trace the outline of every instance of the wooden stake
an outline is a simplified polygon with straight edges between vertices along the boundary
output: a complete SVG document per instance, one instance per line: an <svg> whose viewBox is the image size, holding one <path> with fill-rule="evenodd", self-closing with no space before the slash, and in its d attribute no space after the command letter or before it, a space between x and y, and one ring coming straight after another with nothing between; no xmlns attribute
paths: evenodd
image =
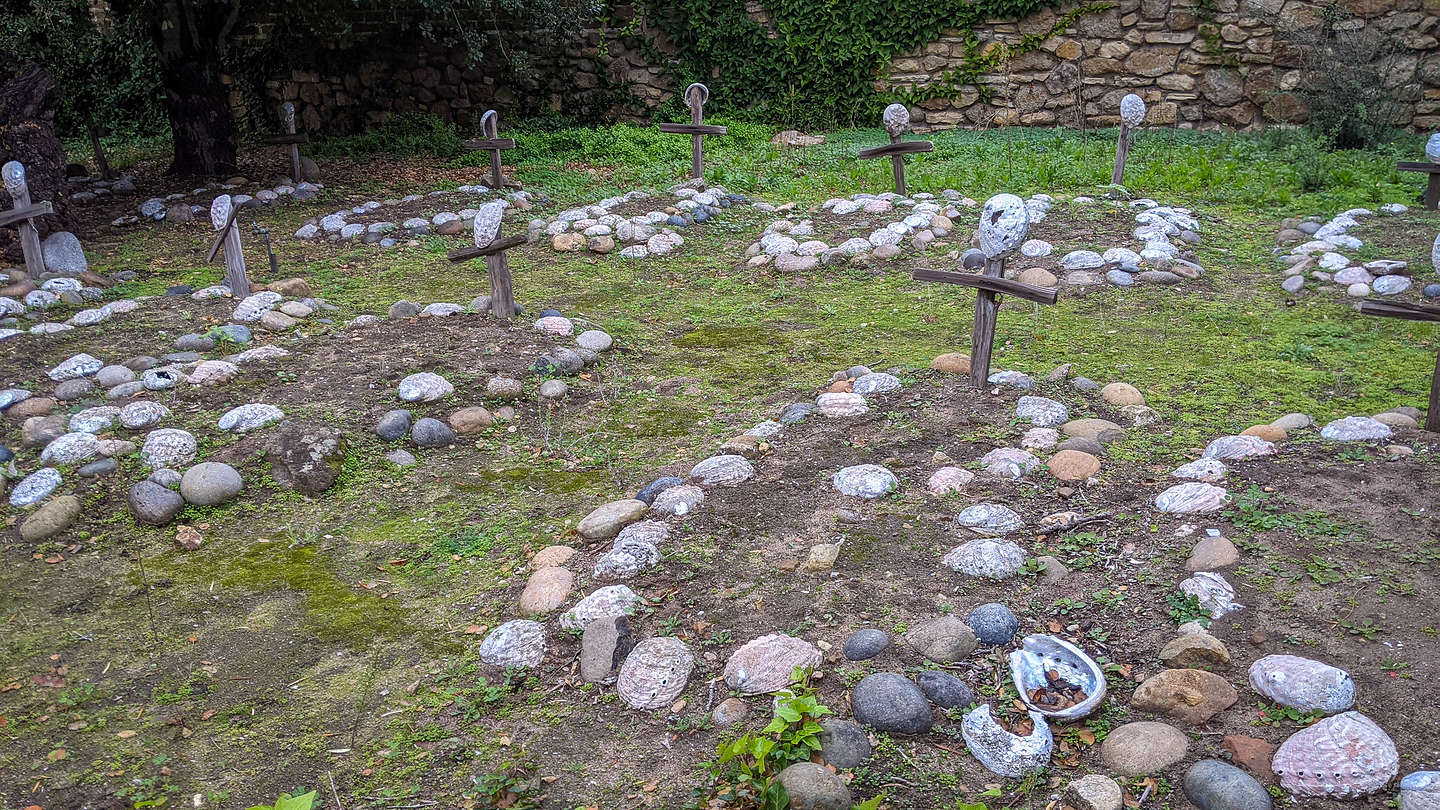
<svg viewBox="0 0 1440 810"><path fill-rule="evenodd" d="M1124 172L1131 140L1129 126L1122 122L1116 152L1115 162L1111 180L1111 185L1123 185Z"/></svg>
<svg viewBox="0 0 1440 810"><path fill-rule="evenodd" d="M662 132L676 134L689 134L692 138L692 179L703 179L703 137L707 135L722 135L728 132L727 127L703 124L703 107L710 94L708 88L700 83L691 83L684 92L684 99L691 112L691 124L660 123L657 128Z"/></svg>
<svg viewBox="0 0 1440 810"><path fill-rule="evenodd" d="M38 281L45 269L40 239L32 218L36 214L27 214L19 223L18 227L26 271L32 280ZM50 213L33 209L24 168L18 161L9 161L0 170L4 184L11 196L17 210L23 212L33 210L37 213ZM48 203L41 204L48 208Z"/></svg>

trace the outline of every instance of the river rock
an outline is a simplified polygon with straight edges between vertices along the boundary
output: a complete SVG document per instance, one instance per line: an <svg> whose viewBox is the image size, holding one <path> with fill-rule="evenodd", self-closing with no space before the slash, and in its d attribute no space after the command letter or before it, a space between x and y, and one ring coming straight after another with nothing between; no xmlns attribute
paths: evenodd
<svg viewBox="0 0 1440 810"><path fill-rule="evenodd" d="M260 403L250 403L232 409L221 416L217 423L219 430L240 434L244 434L258 430L280 421L284 418L284 413L276 406Z"/></svg>
<svg viewBox="0 0 1440 810"><path fill-rule="evenodd" d="M1128 777L1159 773L1184 759L1188 749L1189 738L1175 727L1159 722L1142 721L1128 723L1112 729L1100 746L1101 760L1107 768L1122 776Z"/></svg>
<svg viewBox="0 0 1440 810"><path fill-rule="evenodd" d="M144 480L132 485L127 492L127 503L132 514L137 522L158 526L168 524L185 507L185 501L180 494L150 480Z"/></svg>
<svg viewBox="0 0 1440 810"><path fill-rule="evenodd" d="M1201 482L1186 482L1169 487L1155 498L1155 508L1162 512L1180 514L1201 514L1222 510L1227 504L1229 496L1225 489Z"/></svg>
<svg viewBox="0 0 1440 810"><path fill-rule="evenodd" d="M931 729L933 721L931 707L923 692L909 679L897 673L876 673L864 677L851 692L851 708L856 721L882 732L905 734L925 734Z"/></svg>
<svg viewBox="0 0 1440 810"><path fill-rule="evenodd" d="M141 457L145 464L152 468L169 468L176 469L186 466L194 460L198 447L198 443L194 436L188 432L180 429L166 428L150 431L141 449Z"/></svg>
<svg viewBox="0 0 1440 810"><path fill-rule="evenodd" d="M518 600L519 611L524 615L547 614L557 609L564 604L574 583L574 574L566 568L555 566L538 569L530 575L525 588Z"/></svg>
<svg viewBox="0 0 1440 810"><path fill-rule="evenodd" d="M863 464L843 468L832 476L832 483L836 490L846 496L869 499L879 498L895 490L899 484L898 479L888 470L880 465L870 464Z"/></svg>
<svg viewBox="0 0 1440 810"><path fill-rule="evenodd" d="M970 626L956 616L947 615L922 623L911 629L905 634L906 643L929 659L941 663L953 663L964 659L972 653L977 645L977 638Z"/></svg>
<svg viewBox="0 0 1440 810"><path fill-rule="evenodd" d="M602 618L633 615L641 598L625 585L611 585L598 588L580 601L561 616L560 623L563 628L569 630L582 630L591 622Z"/></svg>
<svg viewBox="0 0 1440 810"><path fill-rule="evenodd" d="M1076 810L1124 810L1124 792L1115 780L1100 774L1089 774L1069 784L1063 796L1065 805Z"/></svg>
<svg viewBox="0 0 1440 810"><path fill-rule="evenodd" d="M952 549L942 560L942 565L970 576L998 580L1005 579L1015 575L1023 567L1026 556L1024 549L1015 543L1001 539L977 538Z"/></svg>
<svg viewBox="0 0 1440 810"><path fill-rule="evenodd" d="M19 525L19 534L22 540L33 543L48 539L65 531L81 515L81 501L73 495L63 495L55 498L44 504Z"/></svg>
<svg viewBox="0 0 1440 810"><path fill-rule="evenodd" d="M821 720L820 753L823 759L832 766L844 770L856 768L870 757L873 750L863 726L851 721L832 717Z"/></svg>
<svg viewBox="0 0 1440 810"><path fill-rule="evenodd" d="M1136 710L1166 716L1187 724L1200 725L1238 700L1237 691L1221 676L1195 669L1167 669L1147 679L1135 690L1130 705Z"/></svg>
<svg viewBox="0 0 1440 810"><path fill-rule="evenodd" d="M851 792L845 782L833 772L813 762L804 761L790 764L775 777L783 787L788 797L788 807L794 810L852 810L854 803Z"/></svg>
<svg viewBox="0 0 1440 810"><path fill-rule="evenodd" d="M689 473L689 479L702 486L733 486L752 478L755 472L753 465L741 455L719 455L704 460L694 466Z"/></svg>
<svg viewBox="0 0 1440 810"><path fill-rule="evenodd" d="M546 643L544 625L531 620L517 619L507 622L497 627L486 636L480 647L479 653L481 660L490 665L505 668L528 669L538 666L543 659L546 651Z"/></svg>
<svg viewBox="0 0 1440 810"><path fill-rule="evenodd" d="M917 684L931 702L942 709L957 708L966 708L975 703L975 696L968 686L959 678L950 673L936 670L926 670L917 675Z"/></svg>
<svg viewBox="0 0 1440 810"><path fill-rule="evenodd" d="M1271 810L1271 798L1263 786L1254 778L1235 766L1216 760L1199 760L1187 770L1182 784L1185 795L1199 810Z"/></svg>
<svg viewBox="0 0 1440 810"><path fill-rule="evenodd" d="M956 521L962 527L985 536L1001 536L1020 530L1024 525L1024 521L1018 514L1004 505L991 503L980 503L966 508L957 515Z"/></svg>
<svg viewBox="0 0 1440 810"><path fill-rule="evenodd" d="M978 606L972 610L966 618L966 623L972 630L979 643L992 646L997 646L1010 643L1018 631L1018 619L1008 607L999 603L987 603Z"/></svg>
<svg viewBox="0 0 1440 810"><path fill-rule="evenodd" d="M429 372L420 372L406 377L400 382L397 388L397 394L400 400L407 402L428 402L438 400L452 393L454 389L452 384L439 375Z"/></svg>
<svg viewBox="0 0 1440 810"><path fill-rule="evenodd" d="M601 540L613 538L626 526L638 520L644 515L648 508L644 502L634 499L626 499L605 504L597 508L579 522L577 530L581 537L591 540Z"/></svg>
<svg viewBox="0 0 1440 810"><path fill-rule="evenodd" d="M216 462L203 462L187 469L181 478L180 493L187 503L199 506L211 506L221 504L234 498L243 489L243 481L238 471L227 464Z"/></svg>
<svg viewBox="0 0 1440 810"><path fill-rule="evenodd" d="M884 632L877 629L866 628L856 631L847 637L843 645L843 653L846 659L852 661L869 660L889 648L891 642L890 636Z"/></svg>

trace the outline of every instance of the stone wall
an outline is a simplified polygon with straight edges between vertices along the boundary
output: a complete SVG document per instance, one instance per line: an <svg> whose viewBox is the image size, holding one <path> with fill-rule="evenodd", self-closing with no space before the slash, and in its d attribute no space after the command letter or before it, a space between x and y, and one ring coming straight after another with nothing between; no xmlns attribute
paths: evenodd
<svg viewBox="0 0 1440 810"><path fill-rule="evenodd" d="M1199 129L1256 129L1268 121L1303 123L1307 110L1290 92L1302 79L1298 58L1278 40L1269 20L1313 20L1322 4L1305 0L1205 0L1205 10L1194 0L1119 0L1109 11L1082 16L1072 26L1046 39L1038 49L1003 61L985 83L994 93L986 100L974 87L959 87L956 99L928 99L911 110L917 131L1011 125L1084 127L1118 125L1118 101L1125 93L1139 93L1148 105L1147 125ZM492 69L465 66L464 53L431 46L383 56L335 75L297 71L268 81L264 104L273 109L286 99L295 103L304 130L342 134L372 127L394 112L431 112L469 132L485 109L495 106L505 118L549 111L580 120L618 119L642 122L676 90L664 64L654 64L637 44L643 40L661 57L673 51L658 32L640 20L627 28L586 30L571 42L551 42L540 36L536 69L527 79L496 75ZM1403 46L1390 74L1405 103L1401 124L1422 130L1440 127L1440 0L1345 0L1351 11ZM950 31L915 52L898 57L877 80L877 90L903 92L933 84L965 61L966 45L959 32ZM1050 33L1060 17L1044 10L1021 21L990 21L976 30L984 50L1016 43L1025 35ZM630 6L613 6L612 19L623 25L634 16ZM760 3L751 1L748 11L759 23L767 22Z"/></svg>

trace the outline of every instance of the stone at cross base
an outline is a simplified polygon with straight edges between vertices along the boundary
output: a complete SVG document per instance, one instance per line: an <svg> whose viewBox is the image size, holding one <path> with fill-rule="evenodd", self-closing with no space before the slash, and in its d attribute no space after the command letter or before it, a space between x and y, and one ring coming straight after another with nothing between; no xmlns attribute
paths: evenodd
<svg viewBox="0 0 1440 810"><path fill-rule="evenodd" d="M64 148L54 130L54 116L58 105L56 84L52 77L38 65L21 62L8 54L0 53L0 150L1 162L15 160L26 167L27 180L32 200L50 202L55 213L35 219L35 227L42 238L53 232L71 230L74 224L64 193L66 185ZM23 260L17 228L0 228L0 258L18 264ZM0 208L8 208L10 200L4 199Z"/></svg>

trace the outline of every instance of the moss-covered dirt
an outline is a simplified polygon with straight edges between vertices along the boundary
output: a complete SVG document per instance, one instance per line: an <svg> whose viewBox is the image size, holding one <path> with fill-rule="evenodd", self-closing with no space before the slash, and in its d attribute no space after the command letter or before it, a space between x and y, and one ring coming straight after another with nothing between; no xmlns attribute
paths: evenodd
<svg viewBox="0 0 1440 810"><path fill-rule="evenodd" d="M366 336L307 323L303 339L276 338L293 356L247 369L231 388L178 394L171 422L202 438L202 455L235 463L248 482L241 502L181 514L207 541L199 551L178 551L172 528L137 527L123 506L124 487L144 474L133 459L108 480L80 485L85 515L70 531L37 547L19 540L14 509L0 538L0 807L246 807L304 787L348 808L492 807L497 785L535 783L542 807L682 807L723 734L707 726L708 684L733 648L761 632L790 631L834 643L863 622L889 630L995 598L1011 603L1027 628L1062 622L1145 674L1171 626L1166 595L1188 544L1144 509L1148 487L1214 437L1297 410L1321 420L1424 404L1440 340L1434 326L1361 318L1345 300L1309 296L1286 303L1270 252L1280 219L1418 199L1420 180L1393 171L1395 155L1419 154L1416 138L1379 153L1323 156L1326 186L1308 191L1290 167L1304 146L1284 139L1141 133L1127 177L1136 193L1195 209L1204 223L1200 283L1066 294L1050 308L1006 302L998 323L995 366L1042 373L1065 361L1093 380L1132 382L1164 420L1111 446L1095 502L1132 516L1033 548L1090 566L1062 591L1029 578L1013 588L965 584L936 566L949 539L936 519L963 504L922 497L921 461L940 448L963 462L1018 434L1005 407L923 369L937 353L968 349L972 294L910 280L915 265L949 268L973 225L919 257L789 276L743 266L742 254L774 216L743 208L691 230L677 255L641 263L527 246L511 253L517 298L533 311L550 306L609 330L619 345L557 408L537 404L532 380L518 416L451 450L416 451L422 465L401 472L380 459L389 446L369 432L403 372L442 369L458 389L433 415L478 402L486 375L520 368L540 338L465 315L439 322L387 323ZM1412 433L1416 456L1400 465L1302 442L1244 472L1231 490L1255 489L1217 522L1248 553L1238 574L1253 610L1222 634L1241 663L1264 652L1316 648L1357 673L1364 707L1391 729L1411 768L1434 764L1423 737L1434 708L1411 702L1410 687L1435 676L1433 594L1416 588L1435 579L1435 438ZM703 661L676 714L628 711L610 690L569 684L575 640L552 628L554 651L538 673L506 676L478 662L480 634L512 616L530 554L554 542L574 543L577 519L664 471L683 471L738 431L816 393L836 368L899 368L922 400L878 414L853 431L808 425L758 464L774 491L721 494L636 588L647 598L640 635L685 634ZM335 324L399 300L464 302L487 289L483 270L444 261L459 239L433 238L391 251L288 239L306 218L368 199L478 181L486 168L455 160L358 158L330 163L321 199L261 211L283 268L337 306ZM911 188L1069 196L1101 192L1114 133L1003 132L938 134L936 151L911 163ZM514 177L552 199L548 211L680 177L689 155L680 139L620 128L520 134ZM1065 737L1074 763L1037 782L997 784L952 740L885 739L853 788L907 809L970 803L1045 808L1051 788L1097 762L1081 733ZM829 196L884 189L889 169L852 159L879 131L832 132L828 145L808 152L773 149L760 127L739 124L707 150L711 181L771 202L816 206ZM168 351L174 336L223 321L226 305L153 299L130 317L51 339L0 343L0 384L49 391L43 370L82 349L109 359ZM346 430L351 450L336 488L311 500L277 487L259 455L264 436L236 440L213 429L219 412L262 396L284 399L287 412ZM159 295L168 284L215 284L220 269L202 264L209 224L109 229L112 212L98 207L84 239L99 272L137 271L113 296ZM911 457L905 495L866 508L875 525L848 538L835 579L779 571L786 558L822 538L811 517L831 504L822 480L842 458ZM1440 215L1413 210L1378 227L1422 280L1432 277L1427 244ZM1062 204L1052 213L1056 244L1078 248L1101 225ZM817 683L824 701L844 713L846 688L864 669L841 665ZM1065 506L1052 487L1000 491L1036 516ZM1157 783L1153 806L1183 806L1175 770ZM257 148L243 167L258 180L278 160ZM1257 719L1243 700L1220 728L1233 732ZM158 164L139 164L143 193L162 189ZM999 655L976 659L975 684L992 682ZM266 282L264 253L246 237L251 272ZM1125 712L1119 699L1090 729L1099 736ZM935 414L951 401L968 413L963 429ZM1154 562L1138 571L1108 565L1122 554ZM18 448L18 422L5 419L0 441ZM1190 758L1211 751L1217 738L1197 733ZM1273 741L1294 725L1248 729ZM1394 497L1391 511L1368 508L1369 497Z"/></svg>

